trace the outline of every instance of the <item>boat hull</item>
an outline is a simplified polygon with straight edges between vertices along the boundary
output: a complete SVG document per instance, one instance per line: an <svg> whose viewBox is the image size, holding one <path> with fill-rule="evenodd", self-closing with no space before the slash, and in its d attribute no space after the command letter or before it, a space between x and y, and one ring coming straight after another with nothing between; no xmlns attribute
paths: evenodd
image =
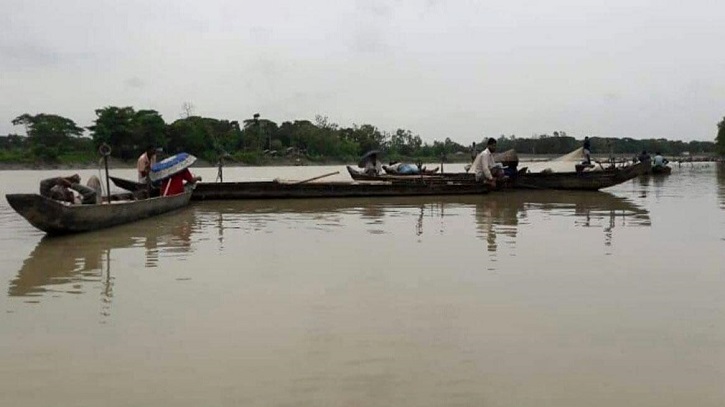
<svg viewBox="0 0 725 407"><path fill-rule="evenodd" d="M489 188L484 184L462 183L452 181L432 183L422 182L334 182L294 183L273 182L249 182L197 183L192 199L197 200L254 199L326 198L361 197L416 196L451 195L467 195L484 194L489 192Z"/></svg>
<svg viewBox="0 0 725 407"><path fill-rule="evenodd" d="M650 174L655 175L668 175L672 172L672 168L668 166L652 166L650 172Z"/></svg>
<svg viewBox="0 0 725 407"><path fill-rule="evenodd" d="M35 194L10 194L5 197L13 209L35 227L51 235L59 235L84 232L106 228L135 221L168 212L187 206L193 192L189 191L182 194L169 197L161 197L135 201L116 202L109 204L81 205L69 205Z"/></svg>

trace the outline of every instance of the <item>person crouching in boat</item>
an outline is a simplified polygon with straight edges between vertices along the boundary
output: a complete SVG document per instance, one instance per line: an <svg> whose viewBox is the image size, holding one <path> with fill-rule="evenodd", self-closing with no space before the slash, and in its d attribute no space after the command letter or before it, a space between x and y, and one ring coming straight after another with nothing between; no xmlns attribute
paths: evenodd
<svg viewBox="0 0 725 407"><path fill-rule="evenodd" d="M63 202L67 202L73 204L77 203L88 204L93 204L97 203L98 196L95 190L84 185L80 184L81 179L78 174L66 177L56 177L43 180L40 183L40 195L52 199ZM76 197L73 191L78 193L81 197Z"/></svg>
<svg viewBox="0 0 725 407"><path fill-rule="evenodd" d="M383 172L382 164L378 159L377 154L372 154L366 159L364 171L366 175L375 176L381 175Z"/></svg>
<svg viewBox="0 0 725 407"><path fill-rule="evenodd" d="M484 182L492 186L496 186L496 180L504 177L502 165L496 163L493 155L496 150L497 141L493 138L489 138L487 142L487 148L477 155L472 165L475 175L476 182Z"/></svg>
<svg viewBox="0 0 725 407"><path fill-rule="evenodd" d="M141 183L147 183L149 174L152 166L156 163L156 147L148 147L144 153L140 155L137 161L138 181Z"/></svg>
<svg viewBox="0 0 725 407"><path fill-rule="evenodd" d="M161 188L163 192L163 196L171 196L180 194L185 192L185 183L190 184L194 184L202 180L201 176L194 176L188 168L175 174L169 178L163 181Z"/></svg>

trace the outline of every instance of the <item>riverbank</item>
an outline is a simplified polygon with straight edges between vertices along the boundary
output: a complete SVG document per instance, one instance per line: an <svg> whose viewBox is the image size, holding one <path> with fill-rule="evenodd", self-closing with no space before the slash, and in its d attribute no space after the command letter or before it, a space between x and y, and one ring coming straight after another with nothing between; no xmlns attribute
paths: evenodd
<svg viewBox="0 0 725 407"><path fill-rule="evenodd" d="M319 159L276 157L264 157L264 159L251 163L229 159L224 162L224 167L254 167L277 166L314 166L337 165L355 165L353 161L338 159ZM95 161L87 160L51 163L40 161L30 162L26 161L18 162L0 162L0 170L57 170L61 171L103 168L103 162L99 159ZM718 157L708 156L692 156L688 157L666 157L671 163L700 162L711 162L718 161ZM136 161L126 161L115 158L109 158L109 169L135 169ZM556 155L545 155L519 154L519 159L523 162L547 161L560 156ZM443 164L469 163L469 157L456 155L447 159ZM193 167L204 168L212 168L218 165L198 158ZM427 164L439 163L440 159L425 158L421 159L401 159L401 161L412 162L421 161ZM614 155L617 161L632 158L627 155ZM595 160L604 162L609 158L594 156Z"/></svg>
<svg viewBox="0 0 725 407"><path fill-rule="evenodd" d="M252 163L230 159L225 160L224 167L254 167L277 166L314 166L337 165L353 165L357 163L349 160L326 158L315 159L303 158L273 157L265 157ZM63 162L51 163L39 161L31 162L0 162L0 170L70 170L95 169L103 166L103 162L100 159L96 161L91 161ZM109 161L109 169L126 169L135 168L136 162L111 158ZM197 159L194 167L206 168L217 167L217 163L211 163L202 159ZM455 157L455 159L448 159L444 163L465 163L469 161L463 157ZM422 159L421 161L428 163L437 161L432 159ZM416 159L404 159L410 162L419 161Z"/></svg>

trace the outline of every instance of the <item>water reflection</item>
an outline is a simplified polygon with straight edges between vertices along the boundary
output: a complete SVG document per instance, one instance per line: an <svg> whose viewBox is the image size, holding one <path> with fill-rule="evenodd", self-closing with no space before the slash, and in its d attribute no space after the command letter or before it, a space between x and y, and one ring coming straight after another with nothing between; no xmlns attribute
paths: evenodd
<svg viewBox="0 0 725 407"><path fill-rule="evenodd" d="M43 237L24 262L16 277L9 284L8 295L14 297L41 297L48 294L82 294L88 290L98 288L99 282L102 302L110 304L113 294L113 278L111 271L116 261L128 266L128 259L138 254L129 253L120 249L143 250L145 268L157 267L160 251L166 256L186 256L192 249L191 236L195 228L194 211L186 209L156 218L118 227L91 233L59 237ZM28 302L38 302L37 298Z"/></svg>
<svg viewBox="0 0 725 407"><path fill-rule="evenodd" d="M572 217L572 225L580 227L601 227L605 235L604 245L611 245L613 230L619 221L621 226L650 226L650 220L648 211L637 206L628 200L603 192L547 191L515 191L515 192L492 195L475 206L475 214L479 237L487 242L487 250L494 253L498 247L497 238L506 237L512 246L515 242L520 224L528 224L531 212L541 213L546 217Z"/></svg>
<svg viewBox="0 0 725 407"><path fill-rule="evenodd" d="M223 245L225 229L243 229L249 233L265 231L275 225L283 224L292 229L306 228L334 232L337 228L347 225L350 216L359 218L367 227L367 232L373 234L401 233L396 227L389 224L394 220L410 218L415 237L421 238L433 228L434 233L443 234L452 223L450 216L473 216L477 237L486 241L488 252L495 252L502 237L511 244L515 242L520 224L527 224L531 212L541 213L548 217L556 216L572 217L572 225L582 227L601 227L605 234L605 245L611 244L613 230L617 225L650 226L649 212L626 199L602 192L530 191L516 191L477 196L439 197L409 197L353 199L206 202L195 207L200 222L205 226L213 225L217 232L217 240Z"/></svg>
<svg viewBox="0 0 725 407"><path fill-rule="evenodd" d="M651 182L652 177L647 174L645 174L635 178L635 182L639 185L640 189L639 192L639 197L642 198L646 198L648 193Z"/></svg>

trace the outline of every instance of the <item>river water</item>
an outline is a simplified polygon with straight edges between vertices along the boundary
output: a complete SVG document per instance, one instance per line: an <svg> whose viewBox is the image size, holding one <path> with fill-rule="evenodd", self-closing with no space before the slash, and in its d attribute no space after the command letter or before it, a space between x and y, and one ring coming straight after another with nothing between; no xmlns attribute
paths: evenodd
<svg viewBox="0 0 725 407"><path fill-rule="evenodd" d="M687 165L662 178L640 178L599 193L545 192L510 192L468 197L203 202L160 217L97 232L61 238L46 238L0 201L0 404L11 406L221 406L230 405L261 406L725 406L725 170L712 164ZM224 180L300 179L339 170L343 167L290 167L282 168L227 168ZM34 192L40 179L57 174L49 171L1 171L0 193ZM207 180L214 180L216 169L195 169ZM115 170L115 175L133 177L132 170ZM84 179L97 171L80 171Z"/></svg>

